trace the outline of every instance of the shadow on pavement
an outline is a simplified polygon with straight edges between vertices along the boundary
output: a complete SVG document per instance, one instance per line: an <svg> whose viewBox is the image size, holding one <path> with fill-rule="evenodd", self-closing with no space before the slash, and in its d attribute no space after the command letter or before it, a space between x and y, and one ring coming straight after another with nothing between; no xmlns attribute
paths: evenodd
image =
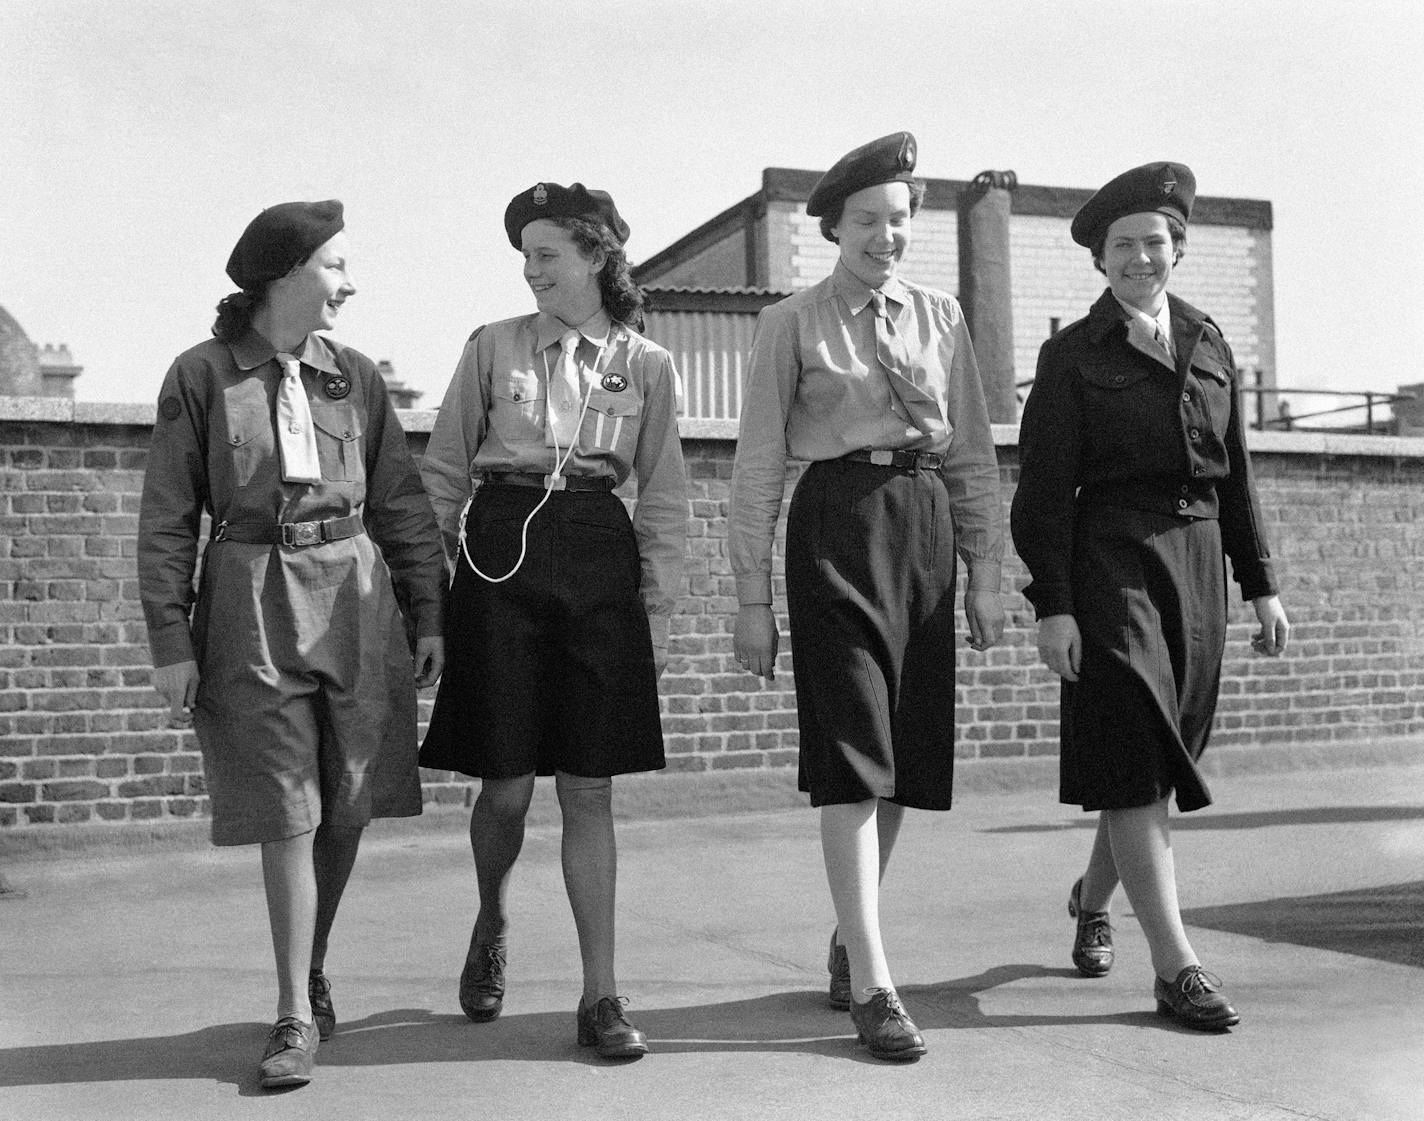
<svg viewBox="0 0 1424 1121"><path fill-rule="evenodd" d="M1310 896L1273 899L1254 903L1184 910L1183 919L1190 924L1275 942L1286 943L1349 954L1424 969L1424 880Z"/></svg>
<svg viewBox="0 0 1424 1121"><path fill-rule="evenodd" d="M336 1036L319 1047L317 1062L319 1068L452 1062L529 1061L609 1065L575 1043L574 1013L506 1014L492 1024L470 1024L462 1015L400 1008L342 1024ZM242 1097L261 1093L255 1072L268 1026L255 1022L211 1026L185 1034L0 1049L0 1087L172 1079L207 1080L234 1086ZM675 1008L630 1010L630 1018L648 1033L653 1053L726 1052L798 1052L876 1063L855 1041L848 1014L827 1008L823 991L778 992L748 999ZM987 1015L980 1010L978 993L1022 979L1076 976L1073 971L1032 964L999 965L976 976L900 989L908 1009L921 1030L1101 1024L1173 1028L1148 1010L1084 1016L1055 1014Z"/></svg>
<svg viewBox="0 0 1424 1121"><path fill-rule="evenodd" d="M1299 825L1327 825L1405 821L1424 819L1424 806L1329 806L1308 808L1235 813L1173 814L1171 824L1172 831L1252 829ZM986 828L980 832L993 834L1033 833L1096 829L1098 818L1095 813L1085 813L1081 818L1070 821Z"/></svg>

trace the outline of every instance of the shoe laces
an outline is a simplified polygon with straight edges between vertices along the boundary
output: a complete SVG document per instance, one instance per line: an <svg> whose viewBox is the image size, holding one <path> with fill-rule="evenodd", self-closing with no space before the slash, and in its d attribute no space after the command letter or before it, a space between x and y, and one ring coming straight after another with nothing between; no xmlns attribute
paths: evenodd
<svg viewBox="0 0 1424 1121"><path fill-rule="evenodd" d="M1083 942L1088 945L1101 946L1105 944L1107 938L1111 935L1112 929L1109 919L1109 912L1080 912L1081 916L1079 922Z"/></svg>
<svg viewBox="0 0 1424 1121"><path fill-rule="evenodd" d="M1180 979L1179 986L1184 995L1190 997L1195 994L1220 992L1223 982L1219 977L1205 970L1199 966L1189 967L1185 975Z"/></svg>
<svg viewBox="0 0 1424 1121"><path fill-rule="evenodd" d="M269 1043L280 1043L279 1049L301 1048L305 1042L305 1031L306 1025L297 1016L286 1016L278 1020L269 1033Z"/></svg>
<svg viewBox="0 0 1424 1121"><path fill-rule="evenodd" d="M629 998L618 996L606 996L599 999L594 1008L594 1019L606 1024L621 1023L631 1028L631 1023L623 1012L629 1002Z"/></svg>
<svg viewBox="0 0 1424 1121"><path fill-rule="evenodd" d="M314 972L309 975L308 991L310 997L324 997L330 994L331 988L330 980L321 972Z"/></svg>

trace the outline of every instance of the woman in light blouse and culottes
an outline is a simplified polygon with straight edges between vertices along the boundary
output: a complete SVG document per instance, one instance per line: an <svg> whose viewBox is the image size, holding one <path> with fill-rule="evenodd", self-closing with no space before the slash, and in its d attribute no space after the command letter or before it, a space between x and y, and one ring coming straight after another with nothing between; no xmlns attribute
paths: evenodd
<svg viewBox="0 0 1424 1121"><path fill-rule="evenodd" d="M1215 322L1166 290L1185 246L1196 183L1189 167L1164 160L1132 169L1107 182L1076 214L1070 230L1109 284L1087 315L1044 342L1020 427L1021 474L1012 509L1013 540L1032 577L1025 592L1039 619L1039 655L1061 679L1061 801L1101 812L1087 870L1070 890L1069 913L1078 920L1071 958L1082 974L1102 977L1114 963L1108 907L1121 881L1150 945L1157 1010L1196 1030L1225 1030L1240 1020L1214 976L1203 971L1181 923L1168 818L1170 796L1185 813L1212 801L1197 763L1206 746L1217 701L1228 616L1225 556L1261 627L1252 646L1267 657L1281 655L1289 638L1246 451L1234 356Z"/></svg>
<svg viewBox="0 0 1424 1121"><path fill-rule="evenodd" d="M580 944L584 983L576 1014L577 1040L606 1058L637 1058L647 1051L646 1037L626 1017L614 976L615 845L611 777L665 766L656 681L666 664L670 618L682 589L688 508L677 417L676 376L669 353L640 335L642 295L632 282L623 247L630 232L607 192L542 182L512 198L503 220L508 241L521 253L537 312L480 327L467 343L431 435L421 470L455 568L447 626L450 642L444 676L421 755L422 766L461 772L482 779L470 826L480 903L459 985L461 1007L473 1022L493 1021L504 1007L507 934L506 896L537 774L553 774L563 818L563 872ZM614 490L632 474L639 486L632 519Z"/></svg>
<svg viewBox="0 0 1424 1121"><path fill-rule="evenodd" d="M914 176L915 138L900 131L844 155L817 183L806 208L840 252L829 278L761 312L752 349L733 476L728 545L739 598L733 650L743 668L771 679L779 641L772 606L772 548L789 458L810 461L793 494L786 531L786 581L798 705L800 786L820 810L823 856L838 923L829 948L830 1004L850 1011L858 1037L878 1059L913 1060L926 1052L923 1038L896 995L879 928L879 886L907 807L946 811L951 805L954 756L956 554L969 568L964 608L971 646L981 651L1000 641L1003 624L1000 581L1003 548L998 469L982 387L963 313L951 296L901 280L897 274L925 188Z"/></svg>

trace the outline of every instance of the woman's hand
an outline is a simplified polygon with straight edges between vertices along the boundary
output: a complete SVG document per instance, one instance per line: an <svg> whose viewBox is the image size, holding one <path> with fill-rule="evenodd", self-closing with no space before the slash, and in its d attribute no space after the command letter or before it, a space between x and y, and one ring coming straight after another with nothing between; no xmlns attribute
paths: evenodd
<svg viewBox="0 0 1424 1121"><path fill-rule="evenodd" d="M435 684L443 673L444 655L443 637L438 635L417 638L414 657L416 670L415 683L418 688L424 688Z"/></svg>
<svg viewBox="0 0 1424 1121"><path fill-rule="evenodd" d="M964 610L969 632L969 644L975 651L984 651L997 644L1001 640L1005 619L1001 593L994 589L970 589L965 591Z"/></svg>
<svg viewBox="0 0 1424 1121"><path fill-rule="evenodd" d="M1054 672L1067 681L1077 681L1081 662L1081 636L1075 617L1070 614L1059 614L1040 619L1037 642L1040 659Z"/></svg>
<svg viewBox="0 0 1424 1121"><path fill-rule="evenodd" d="M1251 640L1252 647L1256 652L1272 657L1280 656L1286 649L1291 626L1277 595L1256 597L1252 602L1261 629Z"/></svg>
<svg viewBox="0 0 1424 1121"><path fill-rule="evenodd" d="M738 663L749 672L771 681L775 680L775 665L780 637L770 604L750 604L739 607L734 629L734 655Z"/></svg>
<svg viewBox="0 0 1424 1121"><path fill-rule="evenodd" d="M164 698L170 709L170 726L177 728L186 728L192 725L192 710L196 703L196 698L200 677L196 661L190 660L155 668L152 687Z"/></svg>

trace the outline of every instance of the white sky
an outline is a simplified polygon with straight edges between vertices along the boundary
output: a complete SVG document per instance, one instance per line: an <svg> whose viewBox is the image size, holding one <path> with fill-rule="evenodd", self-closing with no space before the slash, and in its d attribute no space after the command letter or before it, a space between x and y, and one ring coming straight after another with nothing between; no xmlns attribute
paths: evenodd
<svg viewBox="0 0 1424 1121"><path fill-rule="evenodd" d="M1202 193L1273 202L1278 371L1282 385L1388 389L1424 379L1419 340L1424 332L1424 7L1415 0L1079 0L979 1L681 0L354 0L350 3L172 0L7 0L0 100L0 300L37 343L68 343L84 370L77 393L86 400L152 401L172 356L208 336L215 302L232 289L222 270L237 234L264 205L297 198L344 200L358 294L345 308L336 337L395 367L436 406L466 337L480 323L533 309L501 222L507 199L540 179L609 189L632 228L629 256L640 261L758 188L764 166L823 169L848 148L900 127L917 134L923 175L965 179L986 168L1015 170L1022 183L1093 188L1126 167L1165 157L1192 165ZM915 277L913 247L902 270Z"/></svg>

